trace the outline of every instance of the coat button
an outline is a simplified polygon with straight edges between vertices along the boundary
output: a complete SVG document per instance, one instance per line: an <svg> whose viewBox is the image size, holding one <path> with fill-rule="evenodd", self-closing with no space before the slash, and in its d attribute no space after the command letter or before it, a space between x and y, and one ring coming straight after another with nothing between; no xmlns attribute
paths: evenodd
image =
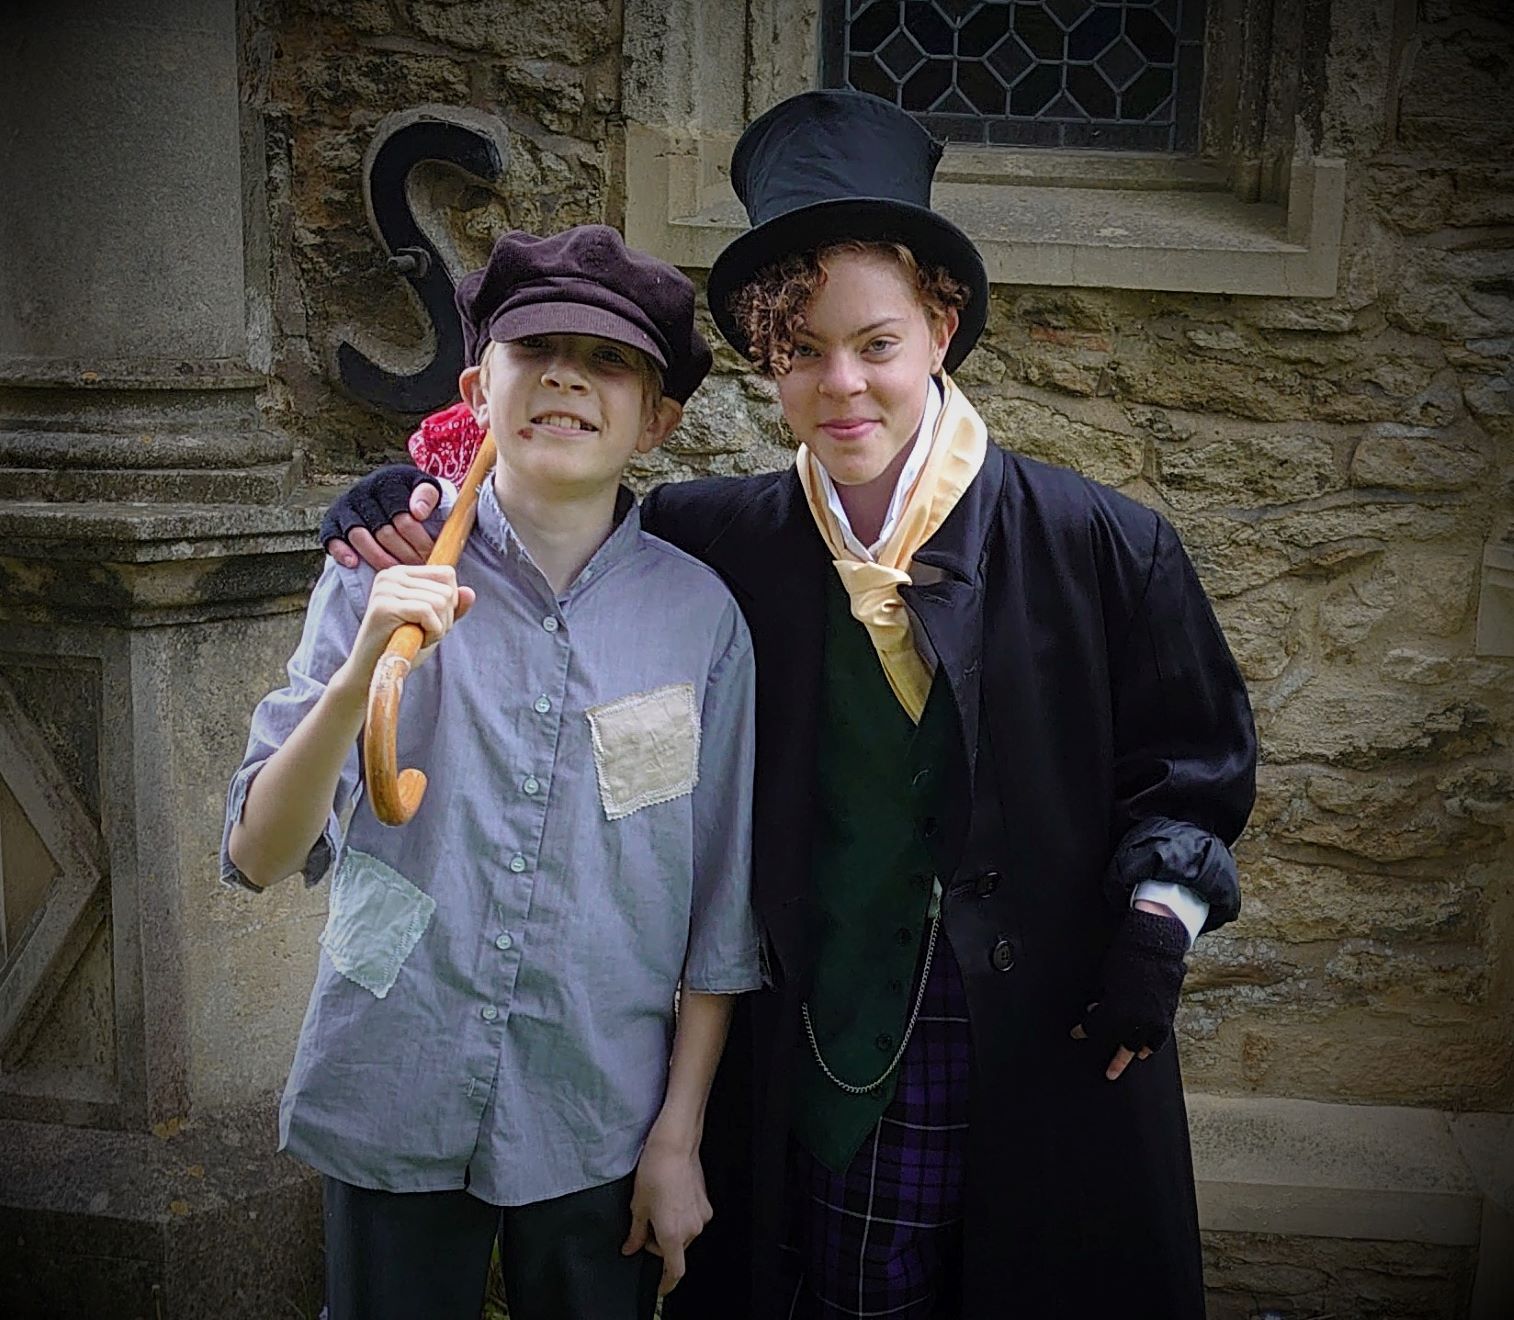
<svg viewBox="0 0 1514 1320"><path fill-rule="evenodd" d="M875 1040L875 1046L881 1052L887 1052L893 1048L894 1042L893 1037L886 1033L880 1033Z"/></svg>
<svg viewBox="0 0 1514 1320"><path fill-rule="evenodd" d="M937 818L933 816L928 816L921 822L921 837L927 840L934 838L939 830L939 824Z"/></svg>
<svg viewBox="0 0 1514 1320"><path fill-rule="evenodd" d="M987 871L978 876L976 882L976 893L979 898L987 898L995 892L999 885L1001 877L997 871Z"/></svg>
<svg viewBox="0 0 1514 1320"><path fill-rule="evenodd" d="M906 946L910 944L914 938L913 933L909 928L901 927L896 932L896 941L902 946Z"/></svg>
<svg viewBox="0 0 1514 1320"><path fill-rule="evenodd" d="M1002 972L1006 972L1012 969L1015 963L1013 947L1009 940L1001 938L994 946L990 954L990 961L995 970Z"/></svg>

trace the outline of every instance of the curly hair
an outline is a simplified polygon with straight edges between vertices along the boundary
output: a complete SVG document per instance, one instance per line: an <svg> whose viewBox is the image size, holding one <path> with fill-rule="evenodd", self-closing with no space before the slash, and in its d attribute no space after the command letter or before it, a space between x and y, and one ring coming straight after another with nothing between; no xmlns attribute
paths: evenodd
<svg viewBox="0 0 1514 1320"><path fill-rule="evenodd" d="M897 242L848 240L785 258L760 270L753 279L736 290L730 301L731 313L747 338L747 356L759 373L771 377L785 375L791 368L796 336L805 326L805 312L816 291L827 280L827 261L838 254L858 254L884 257L896 261L913 284L932 327L937 326L950 308L963 309L970 299L971 288L941 267L921 265L908 247Z"/></svg>

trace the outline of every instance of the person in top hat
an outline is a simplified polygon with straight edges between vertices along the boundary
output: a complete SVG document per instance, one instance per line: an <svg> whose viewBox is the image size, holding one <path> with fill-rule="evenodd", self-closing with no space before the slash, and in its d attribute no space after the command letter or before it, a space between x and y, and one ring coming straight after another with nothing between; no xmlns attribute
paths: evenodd
<svg viewBox="0 0 1514 1320"><path fill-rule="evenodd" d="M311 884L332 875L322 957L281 1110L281 1146L324 1175L328 1320L477 1320L496 1238L513 1320L646 1320L683 1272L683 1251L710 1216L698 1158L702 1115L736 995L761 983L749 891L754 672L750 637L732 596L710 569L647 531L621 477L628 458L662 443L711 362L694 322L694 288L677 269L626 248L613 229L588 225L548 239L511 232L457 291L470 360L459 381L472 416L496 437L498 458L458 567L325 567L284 687L261 702L227 802L222 879L258 889L297 871ZM414 820L398 830L380 824L365 798L356 742L376 661L399 624L418 624L435 655L409 678L398 735L401 763L424 766L431 787Z"/></svg>
<svg viewBox="0 0 1514 1320"><path fill-rule="evenodd" d="M951 377L986 325L989 281L969 239L928 205L939 146L903 110L856 92L812 92L788 99L751 124L734 149L731 180L754 226L722 252L709 275L710 309L723 335L775 384L799 453L787 472L660 486L643 503L648 524L716 569L737 595L752 631L758 666L754 899L773 984L742 1003L710 1100L703 1158L716 1218L695 1248L669 1317L1138 1317L1195 1320L1204 1313L1198 1225L1173 1021L1190 940L1238 914L1233 844L1253 805L1255 738L1244 686L1180 540L1162 516L1086 479L1004 449ZM383 519L328 546L337 555L412 551ZM422 478L403 471L364 482L398 481L401 499ZM417 486L412 512L425 513L436 492Z"/></svg>

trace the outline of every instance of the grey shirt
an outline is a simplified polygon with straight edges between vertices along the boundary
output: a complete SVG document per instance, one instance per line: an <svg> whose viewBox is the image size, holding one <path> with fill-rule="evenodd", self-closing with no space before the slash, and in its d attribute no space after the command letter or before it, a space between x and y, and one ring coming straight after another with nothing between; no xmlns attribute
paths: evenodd
<svg viewBox="0 0 1514 1320"><path fill-rule="evenodd" d="M641 529L638 510L623 496L621 521L570 588L558 597L512 533L487 482L457 574L479 594L473 609L406 683L398 737L399 765L424 769L430 784L416 817L400 829L379 824L364 797L357 748L346 759L326 828L303 867L307 884L333 874L319 968L281 1108L281 1146L319 1171L360 1186L401 1192L464 1187L491 1204L522 1205L610 1181L631 1170L664 1096L676 989L733 994L759 986L757 940L749 902L754 673L749 634L733 600L712 570ZM227 837L258 769L312 706L354 641L374 573L326 561L285 686L262 700L227 801ZM222 843L222 879L242 882Z"/></svg>

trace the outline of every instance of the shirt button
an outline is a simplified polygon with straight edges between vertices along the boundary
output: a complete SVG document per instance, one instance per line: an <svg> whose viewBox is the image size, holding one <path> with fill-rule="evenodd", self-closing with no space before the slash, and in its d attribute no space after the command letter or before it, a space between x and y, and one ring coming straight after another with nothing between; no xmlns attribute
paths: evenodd
<svg viewBox="0 0 1514 1320"><path fill-rule="evenodd" d="M887 1052L892 1049L894 1042L892 1036L886 1033L880 1033L875 1040L875 1046L881 1052Z"/></svg>
<svg viewBox="0 0 1514 1320"><path fill-rule="evenodd" d="M509 950L513 944L513 939L509 933L502 933L495 938L494 942L495 946L498 950L505 951Z"/></svg>
<svg viewBox="0 0 1514 1320"><path fill-rule="evenodd" d="M542 714L549 713L552 707L549 698L544 695L538 697L534 703L534 709L537 713Z"/></svg>
<svg viewBox="0 0 1514 1320"><path fill-rule="evenodd" d="M553 616L547 616L542 621L542 626L545 631L549 633L555 633L559 627L559 621Z"/></svg>
<svg viewBox="0 0 1514 1320"><path fill-rule="evenodd" d="M494 1022L499 1016L498 1010L494 1005L489 1005L481 1008L481 1016L485 1021Z"/></svg>
<svg viewBox="0 0 1514 1320"><path fill-rule="evenodd" d="M511 871L518 874L525 871L527 864L526 859L521 854L515 854L510 860L508 864Z"/></svg>
<svg viewBox="0 0 1514 1320"><path fill-rule="evenodd" d="M528 776L525 780L522 787L524 791L527 795L534 795L538 793L540 789L540 782L533 776Z"/></svg>

